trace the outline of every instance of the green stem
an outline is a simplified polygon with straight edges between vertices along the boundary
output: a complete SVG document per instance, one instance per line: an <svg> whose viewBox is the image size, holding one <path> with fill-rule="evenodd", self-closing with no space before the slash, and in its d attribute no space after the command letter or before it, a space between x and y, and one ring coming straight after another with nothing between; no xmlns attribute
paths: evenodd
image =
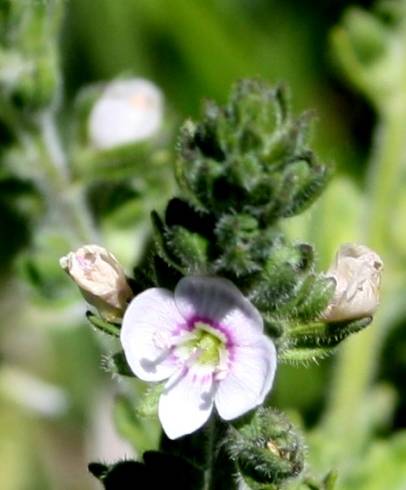
<svg viewBox="0 0 406 490"><path fill-rule="evenodd" d="M214 474L213 476L214 468L214 461L215 457L214 452L216 449L215 444L216 436L215 438L216 432L216 421L215 416L212 416L207 427L208 434L207 453L208 462L207 465L207 469L205 473L205 483L204 490L214 490Z"/></svg>
<svg viewBox="0 0 406 490"><path fill-rule="evenodd" d="M76 247L81 244L97 241L97 235L87 208L85 202L82 188L73 186L68 164L59 136L53 114L49 110L39 117L38 123L41 137L41 154L38 158L41 172L41 180L40 184L47 199L50 211L59 228L68 235L72 247ZM28 145L33 144L28 141ZM27 140L24 145L27 146Z"/></svg>
<svg viewBox="0 0 406 490"><path fill-rule="evenodd" d="M207 468L205 476L205 483L204 490L222 490L226 488L228 490L237 490L238 484L236 480L236 469L235 465L231 460L224 446L223 441L228 427L227 423L223 422L215 415L213 415L208 428L209 432L209 437L207 447Z"/></svg>
<svg viewBox="0 0 406 490"><path fill-rule="evenodd" d="M324 430L334 437L336 450L341 453L333 456L337 464L337 457L350 458L352 453L358 449L369 429L363 420L363 407L378 364L379 352L385 332L385 308L378 312L371 327L347 341L342 347L338 358L331 388L331 394L324 422ZM390 213L393 206L393 199L398 189L398 179L406 160L406 102L382 115L382 122L376 134L376 143L370 169L367 190L367 205L365 225L363 232L362 241L379 253L383 253L390 223ZM390 274L390 257L384 257L386 264L386 274ZM385 297L386 287L384 287L381 295Z"/></svg>

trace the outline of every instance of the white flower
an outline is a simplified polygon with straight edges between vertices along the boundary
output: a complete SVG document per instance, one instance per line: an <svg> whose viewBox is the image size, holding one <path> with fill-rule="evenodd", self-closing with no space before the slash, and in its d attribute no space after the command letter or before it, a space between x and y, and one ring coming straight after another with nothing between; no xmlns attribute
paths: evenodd
<svg viewBox="0 0 406 490"><path fill-rule="evenodd" d="M323 318L328 321L341 321L355 319L370 316L374 313L379 303L379 290L383 265L381 258L376 253L365 246L356 244L344 244L339 250L336 256L335 262L331 268L327 271L327 276L333 278L336 282L336 288L334 296L331 302L323 314Z"/></svg>
<svg viewBox="0 0 406 490"><path fill-rule="evenodd" d="M123 80L117 80L107 85L103 93L92 109L89 120L89 136L94 147L101 149L105 149L136 142L149 137L158 131L161 126L163 117L163 103L161 91L152 82L139 78Z"/></svg>
<svg viewBox="0 0 406 490"><path fill-rule="evenodd" d="M60 265L71 277L79 287L84 297L88 303L96 307L101 315L108 321L114 321L121 318L127 305L133 294L129 286L123 269L114 256L104 248L97 245L84 245L75 252L70 252L67 256L60 258Z"/></svg>
<svg viewBox="0 0 406 490"><path fill-rule="evenodd" d="M146 381L155 382L168 379L159 401L159 417L164 430L169 438L174 439L197 430L206 422L215 406L220 416L226 420L234 419L262 403L272 385L276 368L276 351L273 343L263 332L263 321L258 311L230 281L221 278L196 276L183 278L178 284L174 293L162 288L152 288L138 295L130 304L124 316L121 333L121 341L129 366L138 377Z"/></svg>

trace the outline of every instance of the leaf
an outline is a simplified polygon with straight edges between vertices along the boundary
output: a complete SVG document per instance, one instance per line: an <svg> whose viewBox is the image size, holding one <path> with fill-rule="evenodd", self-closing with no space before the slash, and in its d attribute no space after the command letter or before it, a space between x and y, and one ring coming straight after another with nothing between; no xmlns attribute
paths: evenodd
<svg viewBox="0 0 406 490"><path fill-rule="evenodd" d="M86 316L90 323L99 330L111 336L119 338L120 334L120 325L108 322L102 319L98 316L94 314L87 310Z"/></svg>

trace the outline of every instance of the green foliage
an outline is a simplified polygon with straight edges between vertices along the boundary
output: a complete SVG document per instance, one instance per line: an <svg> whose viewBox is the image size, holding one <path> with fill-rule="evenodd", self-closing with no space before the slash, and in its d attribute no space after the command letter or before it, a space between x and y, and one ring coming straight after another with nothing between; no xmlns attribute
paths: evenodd
<svg viewBox="0 0 406 490"><path fill-rule="evenodd" d="M383 114L397 106L403 96L406 65L404 61L405 55L404 31L406 23L406 10L403 2L387 1L376 2L375 9L371 12L355 7L347 10L340 25L332 30L331 37L334 57L344 76L374 104L375 108Z"/></svg>
<svg viewBox="0 0 406 490"><path fill-rule="evenodd" d="M406 469L405 465L406 455L406 433L402 431L388 440L378 440L373 443L355 469L352 475L346 480L342 486L343 490L380 490L386 488L393 490L403 490L406 477Z"/></svg>
<svg viewBox="0 0 406 490"><path fill-rule="evenodd" d="M0 6L1 19L0 50L0 86L4 96L9 97L10 104L29 109L36 110L48 105L52 102L59 88L60 83L58 49L56 40L59 33L63 2L62 0L38 1L27 2L23 0L4 0Z"/></svg>

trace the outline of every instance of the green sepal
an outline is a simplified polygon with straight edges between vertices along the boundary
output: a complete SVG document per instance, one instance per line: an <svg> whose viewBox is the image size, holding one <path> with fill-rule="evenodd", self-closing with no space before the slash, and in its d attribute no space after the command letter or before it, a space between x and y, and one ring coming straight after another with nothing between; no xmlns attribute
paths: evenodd
<svg viewBox="0 0 406 490"><path fill-rule="evenodd" d="M199 234L187 230L187 229L180 226L175 226L170 229L170 238L168 239L168 243L171 247L174 253L179 259L182 264L186 269L188 273L207 273L209 266L208 253L209 243L207 239Z"/></svg>
<svg viewBox="0 0 406 490"><path fill-rule="evenodd" d="M252 488L263 490L272 488L272 483L277 485L291 478L297 477L303 469L304 463L304 445L302 437L284 414L272 409L261 407L252 414L241 419L230 426L224 444L232 459L236 462L240 477Z"/></svg>
<svg viewBox="0 0 406 490"><path fill-rule="evenodd" d="M282 239L278 239L274 244L265 263L262 271L250 294L251 298L258 308L266 312L271 312L280 308L280 304L286 303L290 301L296 296L298 283L301 277L305 275L312 266L313 262L313 251L312 247L306 244L293 245L284 243Z"/></svg>
<svg viewBox="0 0 406 490"><path fill-rule="evenodd" d="M288 322L283 319L275 317L264 312L262 315L264 323L264 329L266 334L272 338L278 338L282 336L284 331L288 327Z"/></svg>
<svg viewBox="0 0 406 490"><path fill-rule="evenodd" d="M153 228L153 235L158 255L170 266L176 269L181 272L184 272L184 270L178 259L175 255L173 250L168 242L168 237L170 234L168 229L156 211L151 212L151 220Z"/></svg>
<svg viewBox="0 0 406 490"><path fill-rule="evenodd" d="M103 366L105 370L113 374L116 374L122 376L131 377L135 376L128 364L125 356L124 352L120 351L116 353L111 355L106 355L103 359Z"/></svg>
<svg viewBox="0 0 406 490"><path fill-rule="evenodd" d="M279 313L286 313L290 320L294 320L306 322L318 317L325 311L335 291L336 283L332 278L321 276L311 273L304 279L295 296L292 300L282 307Z"/></svg>
<svg viewBox="0 0 406 490"><path fill-rule="evenodd" d="M296 119L287 121L276 131L274 133L265 147L262 156L266 164L274 166L275 170L289 159L291 164L294 161L293 156L299 155L307 135L310 118L310 113L306 113Z"/></svg>
<svg viewBox="0 0 406 490"><path fill-rule="evenodd" d="M294 348L309 348L311 349L321 347L333 347L337 345L350 335L359 332L371 323L373 317L365 317L360 319L350 321L333 323L319 322L301 326L291 329L286 332L286 340L288 344Z"/></svg>
<svg viewBox="0 0 406 490"><path fill-rule="evenodd" d="M303 180L302 184L293 195L291 205L286 207L280 217L290 217L302 213L311 206L316 199L322 194L332 175L332 168L317 164L315 164L309 167L308 175Z"/></svg>
<svg viewBox="0 0 406 490"><path fill-rule="evenodd" d="M120 335L120 325L118 324L108 322L104 320L98 316L89 311L86 312L86 317L92 325L102 332L107 334L118 338Z"/></svg>
<svg viewBox="0 0 406 490"><path fill-rule="evenodd" d="M308 365L309 363L316 362L320 361L328 357L333 354L335 350L334 348L321 347L319 348L301 348L287 349L285 350L283 349L278 352L278 361L284 363L295 365Z"/></svg>
<svg viewBox="0 0 406 490"><path fill-rule="evenodd" d="M261 270L261 265L262 259L261 254L266 247L271 245L271 239L267 245L262 238L267 235L264 230L260 230L258 222L254 217L247 214L236 214L226 214L221 217L216 225L215 231L218 249L222 251L215 264L217 270L221 270L232 271L237 277L243 275L249 274Z"/></svg>
<svg viewBox="0 0 406 490"><path fill-rule="evenodd" d="M137 404L135 410L138 415L145 418L157 416L158 412L158 408L159 398L163 391L166 383L156 383L154 384L150 384L144 393L143 392L142 398Z"/></svg>

